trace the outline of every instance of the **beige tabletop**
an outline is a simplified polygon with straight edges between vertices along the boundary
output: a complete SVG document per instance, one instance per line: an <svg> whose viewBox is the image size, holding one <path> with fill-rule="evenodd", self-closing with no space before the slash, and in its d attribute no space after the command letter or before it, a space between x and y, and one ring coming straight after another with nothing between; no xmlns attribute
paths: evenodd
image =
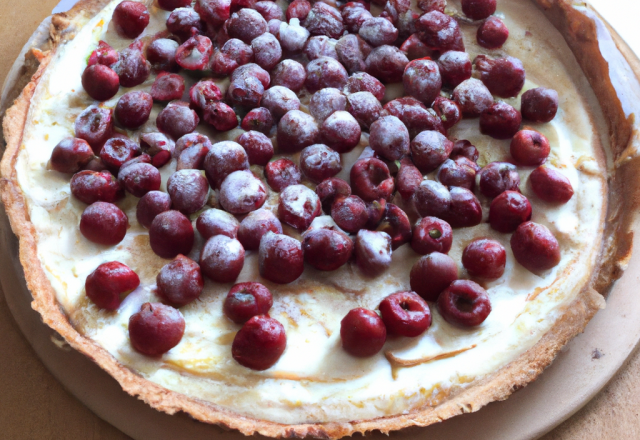
<svg viewBox="0 0 640 440"><path fill-rule="evenodd" d="M62 387L46 369L20 331L11 314L4 299L4 294L0 290L0 438L13 439L68 439L117 440L130 438L95 415ZM546 440L563 440L640 439L640 353L636 352L622 369L600 393L579 412L542 439ZM0 59L5 60L0 66L0 84L26 41L43 19L48 16L58 0L23 0L19 2L0 0Z"/></svg>

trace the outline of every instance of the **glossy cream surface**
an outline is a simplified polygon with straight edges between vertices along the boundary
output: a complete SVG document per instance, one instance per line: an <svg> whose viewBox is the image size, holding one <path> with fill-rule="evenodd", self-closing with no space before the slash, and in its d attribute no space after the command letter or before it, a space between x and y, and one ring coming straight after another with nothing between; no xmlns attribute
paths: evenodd
<svg viewBox="0 0 640 440"><path fill-rule="evenodd" d="M454 230L454 245L449 255L458 263L461 278L468 277L460 262L463 249L475 237L490 237L501 242L507 250L507 265L503 277L486 285L493 310L482 326L467 330L446 324L432 303L433 326L418 338L389 338L381 353L366 359L353 358L340 348L340 320L353 307L377 308L380 301L392 292L410 290L408 272L418 257L407 244L394 251L391 268L376 278L365 278L351 262L335 272L319 272L306 265L303 276L289 285L276 285L259 277L256 252L247 252L244 268L237 282L255 280L267 284L275 298L270 315L285 325L288 347L276 365L260 373L240 366L231 358L231 343L239 327L222 316L222 302L231 285L220 285L207 280L202 298L180 309L186 320L186 332L180 344L160 358L148 358L132 350L127 333L128 318L146 301L156 301L155 278L160 268L169 261L157 257L149 248L147 231L135 219L136 198L130 195L117 204L128 214L130 226L125 240L115 247L92 244L79 233L78 224L84 205L70 196L69 176L46 169L51 151L62 138L73 136L73 121L92 101L82 89L80 78L88 56L102 38L119 51L131 42L118 37L108 23L117 0L92 19L77 20L82 27L74 39L60 47L36 90L17 164L19 183L25 195L31 220L37 231L39 258L62 306L76 329L110 352L120 362L159 385L249 416L283 423L342 422L404 413L441 402L451 393L502 368L539 341L589 280L599 248L604 207L604 168L598 131L602 132L600 109L582 73L561 36L529 1L500 1L498 13L504 17L512 35L500 51L481 51L475 44L475 25L461 24L470 58L482 52L501 57L505 52L522 60L528 75L525 90L540 85L557 89L560 95L560 111L551 123L533 125L549 138L552 148L548 164L569 177L576 194L565 206L553 206L539 201L526 183L532 168L519 168L522 192L529 197L533 207L533 220L549 227L560 243L563 258L556 268L536 276L516 263L509 245L510 235L494 232L485 222L476 227ZM141 278L141 286L126 298L117 312L101 311L84 296L84 280L101 263L115 260L128 264ZM480 151L479 165L508 158L508 141L499 141L479 134L477 118L463 121L451 131L450 136L470 140ZM384 353L409 361L431 358L463 349L460 354L406 368L393 368ZM142 38L163 30L167 13L150 6L152 20ZM339 176L348 180L348 171L367 143L366 133L356 151L343 155L343 170ZM198 129L216 141L236 138L243 130L219 133L201 124ZM175 167L175 160L162 169L162 190ZM155 117L162 107L156 105L150 120L141 131L155 131ZM387 98L402 96L402 85L388 86ZM197 260L203 243L198 234L190 257ZM276 212L278 194L271 191L266 207ZM112 108L127 89L121 88L117 96L102 105ZM401 200L395 200L415 220L413 208ZM489 201L479 195L487 219ZM149 90L154 76L136 89ZM519 98L505 100L519 109ZM319 217L316 223L331 221L329 217ZM139 139L139 132L128 132L133 139ZM288 234L301 238L295 231L285 228ZM228 82L219 80L223 90ZM261 168L252 169L261 177ZM450 1L451 9L460 5Z"/></svg>

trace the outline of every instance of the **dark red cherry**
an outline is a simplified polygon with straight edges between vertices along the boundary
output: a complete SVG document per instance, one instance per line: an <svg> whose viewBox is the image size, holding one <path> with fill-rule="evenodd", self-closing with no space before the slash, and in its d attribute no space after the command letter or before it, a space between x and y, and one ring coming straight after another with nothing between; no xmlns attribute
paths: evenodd
<svg viewBox="0 0 640 440"><path fill-rule="evenodd" d="M519 225L531 219L532 211L531 205L526 197L520 193L515 191L504 191L495 198L490 205L489 222L494 230L505 233L509 233L515 231Z"/></svg>
<svg viewBox="0 0 640 440"><path fill-rule="evenodd" d="M150 191L141 197L136 208L136 217L139 223L146 228L150 228L153 221L157 215L163 212L171 210L171 199L168 194L160 191Z"/></svg>
<svg viewBox="0 0 640 440"><path fill-rule="evenodd" d="M236 284L231 288L226 297L223 306L224 315L237 324L243 324L253 317L259 315L267 315L273 303L272 294L264 285L256 282L245 282Z"/></svg>
<svg viewBox="0 0 640 440"><path fill-rule="evenodd" d="M461 3L463 13L468 17L474 20L481 20L486 18L490 16L495 13L497 5L496 0L462 0Z"/></svg>
<svg viewBox="0 0 640 440"><path fill-rule="evenodd" d="M232 344L232 355L235 360L242 365L248 368L261 371L269 368L277 362L283 353L286 347L286 336L284 328L279 322L272 318L262 315L252 317L249 321L248 320L236 335Z"/></svg>
<svg viewBox="0 0 640 440"><path fill-rule="evenodd" d="M304 263L302 247L300 242L294 238L269 231L262 237L259 248L259 270L262 277L270 281L280 284L287 284L293 282L302 275L304 268Z"/></svg>
<svg viewBox="0 0 640 440"><path fill-rule="evenodd" d="M452 244L452 238L453 238L451 226L445 221L435 217L423 217L418 221L413 229L411 244L412 249L418 254L425 255L435 252L446 254L450 251Z"/></svg>
<svg viewBox="0 0 640 440"><path fill-rule="evenodd" d="M116 72L109 67L101 64L95 64L87 67L82 74L82 85L84 89L90 97L98 101L107 101L116 95L119 89L120 81Z"/></svg>
<svg viewBox="0 0 640 440"><path fill-rule="evenodd" d="M90 300L99 307L108 310L117 310L123 298L139 286L140 280L137 274L126 265L117 261L113 261L100 264L88 277L85 282L85 293Z"/></svg>
<svg viewBox="0 0 640 440"><path fill-rule="evenodd" d="M119 243L124 239L128 225L128 219L125 213L114 204L98 201L88 206L83 212L80 222L80 231L84 237L93 242L99 244L111 246Z"/></svg>
<svg viewBox="0 0 640 440"><path fill-rule="evenodd" d="M473 281L467 280L456 280L439 296L437 304L440 313L446 321L452 324L464 327L474 327L483 323L491 312L491 304L489 298L485 289Z"/></svg>
<svg viewBox="0 0 640 440"><path fill-rule="evenodd" d="M371 124L370 129L369 143L371 148L381 156L388 160L397 160L410 153L410 138L408 129L397 116L383 116Z"/></svg>
<svg viewBox="0 0 640 440"><path fill-rule="evenodd" d="M340 153L323 144L315 144L303 149L299 157L300 168L303 174L314 183L318 183L324 180L332 177L339 173L342 169ZM359 127L354 119L354 122L359 132ZM331 118L330 116L325 123ZM350 118L351 116L347 113Z"/></svg>
<svg viewBox="0 0 640 440"><path fill-rule="evenodd" d="M185 322L181 313L176 308L158 303L146 303L141 306L140 311L132 315L129 320L129 336L131 343L135 350L148 356L160 356L179 344L184 334L185 326Z"/></svg>
<svg viewBox="0 0 640 440"><path fill-rule="evenodd" d="M554 90L541 87L537 88L531 89L524 93L521 98L521 111L524 118L534 122L550 122L556 115L558 108L558 93Z"/></svg>
<svg viewBox="0 0 640 440"><path fill-rule="evenodd" d="M92 105L83 111L76 119L74 125L75 137L85 140L89 143L97 155L106 141L112 136L113 128L113 124L112 111L108 109Z"/></svg>
<svg viewBox="0 0 640 440"><path fill-rule="evenodd" d="M318 270L327 271L332 271L337 269L344 265L351 257L353 250L353 242L347 235L340 231L327 228L318 228L307 231L304 235L302 245L305 262Z"/></svg>
<svg viewBox="0 0 640 440"><path fill-rule="evenodd" d="M386 206L386 210L380 224L378 225L377 230L387 233L391 238L391 244L393 250L410 241L412 236L412 231L411 224L407 215L401 208L393 204L389 203Z"/></svg>
<svg viewBox="0 0 640 440"><path fill-rule="evenodd" d="M505 191L519 191L520 178L516 167L512 164L504 162L491 162L480 171L479 188L481 193L488 197L492 198L496 197Z"/></svg>
<svg viewBox="0 0 640 440"><path fill-rule="evenodd" d="M112 21L118 34L122 37L131 39L135 39L142 33L149 23L149 13L146 7L143 3L132 1L124 1L115 7L112 17Z"/></svg>
<svg viewBox="0 0 640 440"><path fill-rule="evenodd" d="M347 197L351 195L351 188L347 182L338 178L328 178L316 186L316 193L320 199L324 213L330 214L333 203L337 200L343 197Z"/></svg>
<svg viewBox="0 0 640 440"><path fill-rule="evenodd" d="M165 72L161 72L156 78L151 89L151 96L156 101L169 101L179 99L181 99L185 89L184 79L179 75Z"/></svg>
<svg viewBox="0 0 640 440"><path fill-rule="evenodd" d="M476 277L488 280L494 280L500 278L504 273L506 262L506 250L499 242L489 239L481 238L473 241L465 247L462 257L462 264L472 277Z"/></svg>
<svg viewBox="0 0 640 440"><path fill-rule="evenodd" d="M362 308L357 308L350 311L342 320L340 333L343 348L350 354L357 357L369 357L374 355L380 351L385 344L387 332L383 321L378 314L373 311Z"/></svg>
<svg viewBox="0 0 640 440"><path fill-rule="evenodd" d="M193 132L199 123L199 118L195 111L189 108L189 104L182 101L173 101L166 106L158 115L156 121L156 125L160 131L169 135L174 139L178 139L184 135Z"/></svg>
<svg viewBox="0 0 640 440"><path fill-rule="evenodd" d="M336 199L331 208L331 216L337 225L339 227L345 231L351 233L355 233L367 224L369 217L366 204L360 197L353 195Z"/></svg>
<svg viewBox="0 0 640 440"><path fill-rule="evenodd" d="M280 192L290 185L296 185L300 183L302 176L300 170L296 164L289 159L282 158L268 163L265 167L265 177L270 187L276 192Z"/></svg>
<svg viewBox="0 0 640 440"><path fill-rule="evenodd" d="M219 196L220 203L225 210L233 214L245 214L259 208L265 203L267 196L267 189L260 179L256 178L249 170L240 170L233 172L226 177L221 186Z"/></svg>
<svg viewBox="0 0 640 440"><path fill-rule="evenodd" d="M114 110L114 114L119 124L123 127L129 129L136 129L145 123L149 118L153 104L153 100L152 95L144 91L132 91L121 96Z"/></svg>
<svg viewBox="0 0 640 440"><path fill-rule="evenodd" d="M538 166L545 162L550 152L550 145L548 140L543 134L531 129L523 129L516 133L510 144L510 151L511 155L518 164L528 166Z"/></svg>
<svg viewBox="0 0 640 440"><path fill-rule="evenodd" d="M508 139L514 136L519 130L522 120L521 113L505 102L499 102L494 104L482 112L480 116L480 129L481 133L485 134L497 139Z"/></svg>
<svg viewBox="0 0 640 440"><path fill-rule="evenodd" d="M384 232L361 229L358 233L354 245L354 252L357 264L362 273L369 277L373 277L378 276L385 272L391 265L391 257L392 253L391 238L388 234Z"/></svg>
<svg viewBox="0 0 640 440"><path fill-rule="evenodd" d="M353 193L366 201L371 201L381 199L390 199L394 189L394 180L390 175L388 167L385 163L378 159L372 157L360 159L352 166L350 173L351 184Z"/></svg>
<svg viewBox="0 0 640 440"><path fill-rule="evenodd" d="M188 255L193 246L194 240L194 233L192 225L190 221L185 215L178 211L174 210L170 210L158 214L153 220L149 229L149 235L150 245L153 251L160 257L169 259L174 258L179 254Z"/></svg>
<svg viewBox="0 0 640 440"><path fill-rule="evenodd" d="M563 204L568 202L572 198L574 191L569 179L561 173L546 166L540 166L531 173L529 180L532 190L541 200L551 203Z"/></svg>
<svg viewBox="0 0 640 440"><path fill-rule="evenodd" d="M118 173L118 179L122 184L125 190L136 197L141 197L151 191L155 191L159 189L161 184L161 175L157 168L148 163L136 163L129 165L125 163Z"/></svg>
<svg viewBox="0 0 640 440"><path fill-rule="evenodd" d="M203 274L216 283L227 283L235 281L243 268L245 256L245 251L239 240L223 235L215 235L207 240L202 250L199 261Z"/></svg>
<svg viewBox="0 0 640 440"><path fill-rule="evenodd" d="M199 265L194 261L183 255L178 255L174 260L167 264L161 269L156 278L157 292L160 297L175 307L179 307L188 304L198 298L202 292L204 286L204 282Z"/></svg>
<svg viewBox="0 0 640 440"><path fill-rule="evenodd" d="M502 47L508 38L509 34L509 30L503 21L498 16L491 16L484 21L479 27L476 36L478 44L487 49L498 49Z"/></svg>
<svg viewBox="0 0 640 440"><path fill-rule="evenodd" d="M123 187L111 173L107 171L94 171L87 170L76 173L71 179L70 186L72 195L82 202L87 204L91 204L98 201L113 203L124 196Z"/></svg>
<svg viewBox="0 0 640 440"><path fill-rule="evenodd" d="M280 222L271 211L264 209L259 209L249 213L240 224L237 234L238 239L246 250L258 250L262 237L269 231L278 234L282 234L282 226Z"/></svg>
<svg viewBox="0 0 640 440"><path fill-rule="evenodd" d="M194 35L177 48L175 56L176 61L179 66L187 70L203 70L207 68L212 54L212 42L208 37L199 35Z"/></svg>
<svg viewBox="0 0 640 440"><path fill-rule="evenodd" d="M220 209L207 209L198 216L196 223L196 227L199 233L206 239L207 239L216 235L224 235L230 238L236 238L240 225L237 219L232 215Z"/></svg>
<svg viewBox="0 0 640 440"><path fill-rule="evenodd" d="M315 217L321 214L321 206L319 198L314 191L303 185L297 184L288 186L280 193L278 208L278 214L280 219L285 223L301 231L306 230L310 225Z"/></svg>
<svg viewBox="0 0 640 440"><path fill-rule="evenodd" d="M445 290L453 281L458 279L458 270L456 264L452 258L447 255L437 252L433 252L422 257L413 266L410 273L410 281L411 289L427 301L436 301L443 290Z"/></svg>
<svg viewBox="0 0 640 440"><path fill-rule="evenodd" d="M546 226L529 221L520 225L512 236L510 242L514 256L519 263L531 272L536 273L550 269L558 265L561 259L561 251L557 240L551 232Z"/></svg>
<svg viewBox="0 0 640 440"><path fill-rule="evenodd" d="M405 291L392 294L383 299L379 306L381 317L389 334L408 337L415 337L420 335L426 331L431 325L431 314L428 304L419 296L414 292Z"/></svg>
<svg viewBox="0 0 640 440"><path fill-rule="evenodd" d="M50 158L49 165L53 170L63 173L71 174L76 173L85 167L94 156L93 150L85 140L76 138L66 138L59 142L53 150Z"/></svg>

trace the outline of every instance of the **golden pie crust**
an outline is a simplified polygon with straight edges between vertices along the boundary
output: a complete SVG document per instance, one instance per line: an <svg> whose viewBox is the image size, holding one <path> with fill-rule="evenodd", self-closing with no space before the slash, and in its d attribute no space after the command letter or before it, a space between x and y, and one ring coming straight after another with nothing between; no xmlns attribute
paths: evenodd
<svg viewBox="0 0 640 440"><path fill-rule="evenodd" d="M632 232L630 228L632 214L639 205L640 183L638 126L630 109L634 105L621 91L628 87L640 87L636 78L616 74L617 70L625 68L640 72L640 66L628 47L612 32L611 37L607 33L608 27L593 12L574 9L570 0L533 0L564 37L587 77L601 105L610 138L608 189L609 193L608 210L604 226L604 239L597 270L576 299L537 344L511 363L467 388L453 393L436 407L426 407L410 413L367 420L356 420L346 423L327 423L288 425L241 416L218 406L168 390L145 379L120 363L104 349L76 331L56 300L56 294L46 275L37 255L36 231L30 220L25 200L17 180L15 165L20 148L31 99L39 80L47 67L52 54L60 42L74 37L73 19L82 14L90 17L98 13L109 0L81 0L72 10L53 16L48 51L31 53L40 64L29 82L7 112L3 122L4 136L7 144L1 164L1 194L14 233L19 237L20 258L28 287L33 295L32 307L41 314L43 321L61 335L74 348L90 358L117 380L126 392L141 399L158 410L171 414L183 411L201 421L235 429L246 435L257 433L272 437L306 437L336 438L377 430L384 433L412 426L426 426L463 413L475 412L490 402L506 399L510 394L531 382L550 364L563 346L583 330L594 314L605 305L604 296L613 282L620 277L631 254Z"/></svg>

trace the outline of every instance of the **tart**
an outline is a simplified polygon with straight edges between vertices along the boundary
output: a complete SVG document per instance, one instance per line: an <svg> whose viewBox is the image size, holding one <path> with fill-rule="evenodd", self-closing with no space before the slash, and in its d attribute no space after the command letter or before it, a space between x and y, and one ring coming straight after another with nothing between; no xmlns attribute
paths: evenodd
<svg viewBox="0 0 640 440"><path fill-rule="evenodd" d="M67 13L54 16L49 51L36 53L40 66L3 121L7 147L2 162L2 197L14 231L20 239L20 255L34 307L54 330L119 381L125 391L168 413L183 411L202 421L234 428L247 435L339 437L378 429L385 433L411 426L425 426L503 399L536 378L561 349L605 303L602 295L620 274L630 253L629 222L636 190L634 109L620 91L638 83L617 77L612 65L632 70L619 52L603 57L600 44L611 43L602 24L588 9L563 1L499 1L496 16L477 7L493 2L449 2L443 15L441 2L420 2L433 22L422 20L423 11L390 2L383 8L350 3L339 10L325 3L231 5L238 10L228 17L209 6L224 3L163 1L153 4L113 1L82 2ZM420 323L394 325L393 304L419 314ZM453 32L434 44L427 29L435 22L444 22ZM550 88L558 91L559 110L535 104ZM474 61L474 72L457 69L454 50ZM505 61L510 73L496 81L490 71ZM450 201L447 210L428 201L444 191ZM255 305L249 312L236 304L249 295ZM510 30L506 42L500 39L501 25Z"/></svg>

